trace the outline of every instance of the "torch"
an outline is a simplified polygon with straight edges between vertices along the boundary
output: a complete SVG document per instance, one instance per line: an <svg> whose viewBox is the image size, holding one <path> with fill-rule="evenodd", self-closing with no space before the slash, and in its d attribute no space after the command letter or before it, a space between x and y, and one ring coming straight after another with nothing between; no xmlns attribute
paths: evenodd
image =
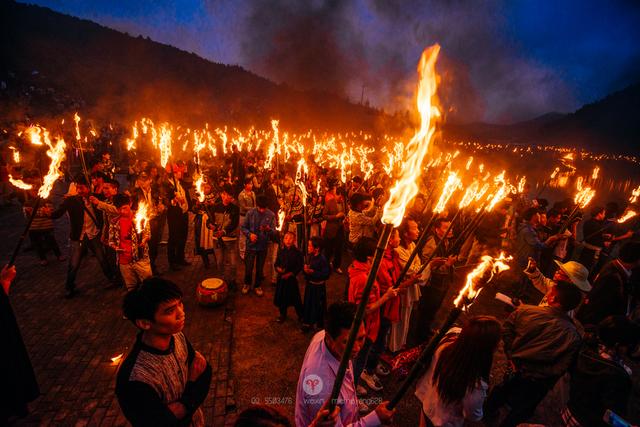
<svg viewBox="0 0 640 427"><path fill-rule="evenodd" d="M141 201L138 206L136 213L134 217L135 228L137 233L138 239L138 244L140 243L142 236L144 230L145 230L148 223L148 215L149 207L145 201ZM140 258L142 258L141 251L144 251L142 247L138 246L137 250Z"/></svg>
<svg viewBox="0 0 640 427"><path fill-rule="evenodd" d="M14 265L20 249L26 237L40 205L41 200L48 198L55 182L62 174L60 171L60 166L65 157L66 142L61 138L57 138L56 143L52 143L46 130L42 128L37 128L38 137L35 139L35 134L31 134L31 141L36 145L42 145L43 142L47 145L48 149L46 153L51 160L48 171L44 178L40 188L30 216L12 254L9 262L9 266ZM20 181L23 185L31 187L30 185ZM14 180L14 185L19 180Z"/></svg>
<svg viewBox="0 0 640 427"><path fill-rule="evenodd" d="M595 190L588 186L583 187L583 181L582 177L579 177L576 182L577 192L574 198L574 207L567 219L563 224L559 231L559 235L560 234L564 233L570 225L578 210L579 209L584 209L589 203L595 195Z"/></svg>
<svg viewBox="0 0 640 427"><path fill-rule="evenodd" d="M392 409L397 405L416 379L420 376L430 363L433 356L441 340L457 319L461 313L467 309L474 301L481 289L481 283L488 272L489 276L483 286L490 282L495 275L510 268L506 263L512 259L511 257L506 258L502 252L498 258L494 258L490 256L486 255L482 257L482 262L471 272L467 276L466 281L464 286L454 301L454 306L450 311L445 321L436 334L432 336L426 347L425 347L403 383L388 405L388 409Z"/></svg>
<svg viewBox="0 0 640 427"><path fill-rule="evenodd" d="M461 180L455 172L450 172L449 176L444 186L443 190L436 206L434 207L433 214L427 225L422 232L418 240L414 249L410 255L397 280L393 287L397 288L404 279L415 258L422 250L427 241L428 241L429 231L434 221L444 210L453 193L459 188L461 188Z"/></svg>
<svg viewBox="0 0 640 427"><path fill-rule="evenodd" d="M371 269L368 275L361 299L354 318L336 376L328 404L331 414L337 402L359 328L362 322L369 296L393 227L401 224L407 203L418 193L417 179L422 171L422 163L435 131L432 121L439 113L438 108L431 103L436 91L436 85L435 62L440 49L440 45L434 45L423 52L418 68L420 75L417 97L417 106L421 116L421 126L407 146L407 158L406 165L395 185L390 191L390 197L385 205L382 220L384 227L378 242Z"/></svg>

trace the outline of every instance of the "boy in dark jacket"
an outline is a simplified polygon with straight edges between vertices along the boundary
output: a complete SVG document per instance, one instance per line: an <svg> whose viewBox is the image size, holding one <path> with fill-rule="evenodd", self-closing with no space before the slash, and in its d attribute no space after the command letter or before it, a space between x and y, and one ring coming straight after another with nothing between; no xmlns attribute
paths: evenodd
<svg viewBox="0 0 640 427"><path fill-rule="evenodd" d="M308 330L313 324L319 329L324 328L324 314L326 310L326 282L330 275L330 266L324 255L321 255L322 239L318 237L312 237L308 243L309 260L304 266L304 274L306 281L304 300L303 321L303 330Z"/></svg>
<svg viewBox="0 0 640 427"><path fill-rule="evenodd" d="M294 244L295 238L293 232L286 232L283 239L283 245L280 249L274 267L278 274L274 299L274 304L279 308L280 314L277 320L280 323L285 322L287 315L287 310L290 305L294 307L299 320L302 320L303 313L302 306L302 302L298 286L297 276L303 268L304 262L304 258L302 253Z"/></svg>

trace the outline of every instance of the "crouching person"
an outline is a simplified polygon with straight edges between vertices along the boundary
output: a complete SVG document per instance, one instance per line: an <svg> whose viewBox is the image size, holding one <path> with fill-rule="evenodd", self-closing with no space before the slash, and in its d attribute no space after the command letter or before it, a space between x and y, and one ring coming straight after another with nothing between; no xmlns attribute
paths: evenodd
<svg viewBox="0 0 640 427"><path fill-rule="evenodd" d="M205 420L200 407L208 393L212 375L211 368L203 356L193 348L182 332L185 322L185 316L181 290L173 282L159 278L152 278L144 281L141 287L127 294L123 306L125 316L135 324L140 330L134 345L118 371L115 392L124 415L133 426L159 426L180 425L205 426Z"/></svg>
<svg viewBox="0 0 640 427"><path fill-rule="evenodd" d="M124 281L127 291L132 291L141 283L146 279L152 277L152 271L149 257L148 244L150 234L147 220L143 230L138 233L134 219L134 214L131 208L131 202L130 197L124 194L119 194L114 197L114 204L118 210L119 215L112 219L109 229L109 246L113 248L116 252L120 271Z"/></svg>

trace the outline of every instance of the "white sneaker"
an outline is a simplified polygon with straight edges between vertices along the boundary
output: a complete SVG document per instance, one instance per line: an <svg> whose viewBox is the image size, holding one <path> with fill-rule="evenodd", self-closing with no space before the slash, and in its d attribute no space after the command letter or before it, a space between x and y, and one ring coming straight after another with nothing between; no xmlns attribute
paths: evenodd
<svg viewBox="0 0 640 427"><path fill-rule="evenodd" d="M378 376L385 377L389 375L390 374L390 370L382 363L378 363L378 364L375 371L375 375Z"/></svg>
<svg viewBox="0 0 640 427"><path fill-rule="evenodd" d="M242 290L241 288L241 293L244 295L248 294L249 290L250 289L248 285L243 285Z"/></svg>
<svg viewBox="0 0 640 427"><path fill-rule="evenodd" d="M376 374L369 374L365 369L361 374L360 378L368 387L375 391L379 391L383 389L383 387L379 380L375 375Z"/></svg>
<svg viewBox="0 0 640 427"><path fill-rule="evenodd" d="M368 391L367 390L364 386L358 384L356 390L357 396L366 396Z"/></svg>
<svg viewBox="0 0 640 427"><path fill-rule="evenodd" d="M261 287L257 287L259 288L255 288L254 291L257 296L262 297L264 294L264 292Z"/></svg>

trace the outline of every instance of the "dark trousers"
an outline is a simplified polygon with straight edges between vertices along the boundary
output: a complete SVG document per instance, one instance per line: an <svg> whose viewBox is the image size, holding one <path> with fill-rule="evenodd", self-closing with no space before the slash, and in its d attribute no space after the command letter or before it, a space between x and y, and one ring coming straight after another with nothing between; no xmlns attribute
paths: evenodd
<svg viewBox="0 0 640 427"><path fill-rule="evenodd" d="M412 311L410 322L408 341L408 346L413 347L419 345L427 341L431 335L431 327L438 311L442 305L447 293L447 288L443 286L435 283L421 288L421 296L418 302L418 307Z"/></svg>
<svg viewBox="0 0 640 427"><path fill-rule="evenodd" d="M171 264L182 263L185 259L185 249L188 232L188 213L183 213L179 207L172 206L168 209L167 220L169 231L169 237L167 247L168 262Z"/></svg>
<svg viewBox="0 0 640 427"><path fill-rule="evenodd" d="M332 263L333 269L341 268L342 262L342 257L344 249L344 232L342 227L336 234L333 238L327 238L325 242L325 256L328 262Z"/></svg>
<svg viewBox="0 0 640 427"><path fill-rule="evenodd" d="M364 343L360 350L360 351L353 362L354 376L354 380L357 386L360 376L364 369L370 353L374 344L375 343L368 338L366 338Z"/></svg>
<svg viewBox="0 0 640 427"><path fill-rule="evenodd" d="M267 250L259 251L247 249L245 255L245 270L244 285L251 285L252 281L254 266L255 266L254 288L259 288L264 278L264 266L267 255Z"/></svg>
<svg viewBox="0 0 640 427"><path fill-rule="evenodd" d="M83 240L77 241L72 240L70 243L70 252L67 277L66 283L65 285L67 290L71 290L75 289L75 280L83 258L86 254L88 248L92 251L100 265L105 277L111 281L114 279L114 273L105 256L104 249L99 236L97 236L92 239L84 238Z"/></svg>
<svg viewBox="0 0 640 427"><path fill-rule="evenodd" d="M43 230L29 230L29 237L32 245L35 249L38 256L40 260L46 260L46 254L48 249L51 249L57 257L61 257L61 252L58 245L54 235L53 229L47 229Z"/></svg>
<svg viewBox="0 0 640 427"><path fill-rule="evenodd" d="M538 405L555 385L558 379L557 377L540 379L525 378L517 373L515 375L507 379L501 384L496 386L489 395L485 405L485 409L487 425L495 425L491 423L497 416L499 408L509 404L510 409L505 419L500 423L500 427L514 427L526 421L534 414L535 410Z"/></svg>
<svg viewBox="0 0 640 427"><path fill-rule="evenodd" d="M150 262L153 269L156 267L155 262L158 256L159 244L161 242L167 215L163 212L154 218L150 221L150 238L148 244L149 248L149 252Z"/></svg>
<svg viewBox="0 0 640 427"><path fill-rule="evenodd" d="M369 353L365 366L366 370L370 373L374 373L375 369L377 366L381 356L385 349L386 344L389 333L391 329L391 322L387 319L381 314L380 325L378 335L376 340L373 344Z"/></svg>

